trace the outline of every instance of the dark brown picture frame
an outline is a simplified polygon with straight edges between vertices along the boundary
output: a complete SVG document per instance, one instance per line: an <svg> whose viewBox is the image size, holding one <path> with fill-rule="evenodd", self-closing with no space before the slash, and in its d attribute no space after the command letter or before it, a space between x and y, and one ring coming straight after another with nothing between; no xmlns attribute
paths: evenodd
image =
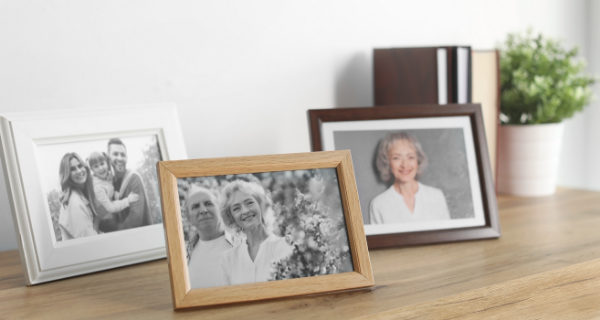
<svg viewBox="0 0 600 320"><path fill-rule="evenodd" d="M430 118L439 117L467 116L470 120L476 155L476 161L479 178L479 185L482 197L485 221L484 226L426 231L372 235L366 236L369 249L386 247L416 245L481 239L496 238L500 237L500 229L496 196L483 124L481 108L480 104L450 104L446 105L411 105L356 108L348 108L313 110L308 111L312 151L323 151L321 125L326 122L401 119Z"/></svg>

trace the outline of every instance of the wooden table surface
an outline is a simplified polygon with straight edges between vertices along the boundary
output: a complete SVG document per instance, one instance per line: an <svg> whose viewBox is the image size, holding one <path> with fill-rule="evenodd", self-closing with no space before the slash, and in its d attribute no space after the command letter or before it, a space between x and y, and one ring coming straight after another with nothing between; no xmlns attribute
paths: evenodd
<svg viewBox="0 0 600 320"><path fill-rule="evenodd" d="M325 295L319 295L173 312L166 259L28 287L24 281L17 251L0 252L0 319L77 319L110 318L180 319L195 318L226 319L268 319L313 318L332 319L366 317L378 318L437 319L462 318L509 319L513 318L574 319L600 318L600 192L560 189L555 196L542 198L498 197L502 236L498 239L413 247L375 250L370 251L376 286L371 289Z"/></svg>

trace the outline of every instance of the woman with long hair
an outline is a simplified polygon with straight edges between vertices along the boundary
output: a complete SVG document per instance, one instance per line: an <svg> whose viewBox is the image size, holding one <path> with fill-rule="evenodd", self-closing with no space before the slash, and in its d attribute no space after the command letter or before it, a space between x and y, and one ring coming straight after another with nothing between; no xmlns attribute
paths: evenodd
<svg viewBox="0 0 600 320"><path fill-rule="evenodd" d="M59 226L62 235L62 239L66 240L94 235L99 234L94 227L94 219L96 219L96 214L94 206L95 202L95 196L92 177L90 169L82 158L76 153L68 153L63 156L60 164L59 173L62 191L61 200L60 198L61 205L59 219Z"/></svg>

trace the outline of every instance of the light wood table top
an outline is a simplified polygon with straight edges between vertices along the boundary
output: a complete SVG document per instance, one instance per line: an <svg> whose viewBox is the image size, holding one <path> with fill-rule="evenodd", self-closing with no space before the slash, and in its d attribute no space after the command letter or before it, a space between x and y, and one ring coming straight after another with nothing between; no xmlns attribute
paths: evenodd
<svg viewBox="0 0 600 320"><path fill-rule="evenodd" d="M0 319L63 319L112 318L178 319L197 318L223 319L352 318L356 317L427 319L464 318L485 319L536 318L577 319L600 318L600 212L600 192L560 189L555 196L542 198L498 197L502 236L498 239L413 247L374 250L370 252L376 286L369 289L333 294L302 297L173 312L166 259L28 287L25 286L17 250L0 252Z"/></svg>

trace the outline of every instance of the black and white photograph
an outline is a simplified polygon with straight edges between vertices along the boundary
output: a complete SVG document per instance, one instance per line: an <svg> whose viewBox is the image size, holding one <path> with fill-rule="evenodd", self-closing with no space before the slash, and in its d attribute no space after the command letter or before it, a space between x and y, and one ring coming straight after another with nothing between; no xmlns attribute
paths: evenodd
<svg viewBox="0 0 600 320"><path fill-rule="evenodd" d="M129 137L114 137L105 139L54 144L42 145L37 148L39 165L55 236L57 242L109 233L157 224L162 221L155 164L162 159L156 135Z"/></svg>
<svg viewBox="0 0 600 320"><path fill-rule="evenodd" d="M318 169L284 171L201 177L181 178L177 180L184 238L187 249L187 261L191 289L234 285L350 272L354 270L336 168Z"/></svg>
<svg viewBox="0 0 600 320"><path fill-rule="evenodd" d="M187 155L181 132L176 106L172 104L134 105L110 106L87 110L66 109L49 112L5 113L0 116L2 162L7 184L14 192L10 192L11 211L15 228L20 236L20 250L26 269L26 284L32 285L166 257L162 210L160 203L159 184L156 166L159 161L187 159Z"/></svg>
<svg viewBox="0 0 600 320"><path fill-rule="evenodd" d="M468 117L440 117L436 118L377 120L346 122L323 122L323 136L324 150L351 149L366 235L471 227L485 225L485 220L472 134Z"/></svg>

